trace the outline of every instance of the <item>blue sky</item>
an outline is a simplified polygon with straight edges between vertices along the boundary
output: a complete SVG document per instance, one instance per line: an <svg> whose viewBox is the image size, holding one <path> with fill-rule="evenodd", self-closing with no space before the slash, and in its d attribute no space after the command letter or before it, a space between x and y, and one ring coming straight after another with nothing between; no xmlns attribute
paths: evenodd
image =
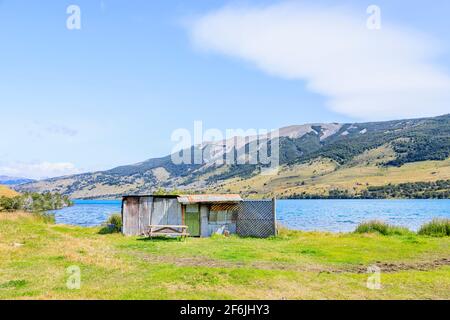
<svg viewBox="0 0 450 320"><path fill-rule="evenodd" d="M450 52L448 46L450 2L443 1L382 1L291 1L287 2L267 1L146 1L102 0L40 1L0 0L0 134L0 174L38 178L110 168L168 154L172 149L171 133L178 128L192 129L194 120L202 120L205 128L254 128L269 129L311 122L344 122L436 115L450 110L446 94L450 69ZM366 9L372 3L381 8L382 28L374 41L361 40L361 31L346 35L353 22L365 27ZM67 6L77 4L81 10L81 30L66 29ZM346 41L333 45L329 38L333 25L327 27L331 20L335 21L336 37L345 36ZM361 81L360 71L370 73L364 77L376 80ZM291 30L285 26L284 17L293 22ZM347 64L355 60L350 69ZM410 107L411 100L418 103Z"/></svg>

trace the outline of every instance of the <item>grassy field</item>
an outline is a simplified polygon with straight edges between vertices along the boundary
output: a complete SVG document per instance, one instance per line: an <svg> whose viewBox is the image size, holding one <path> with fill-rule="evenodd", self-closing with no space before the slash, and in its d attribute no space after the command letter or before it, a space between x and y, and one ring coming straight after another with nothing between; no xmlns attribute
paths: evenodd
<svg viewBox="0 0 450 320"><path fill-rule="evenodd" d="M384 236L372 234L335 234L283 231L278 237L270 239L252 239L215 237L206 239L189 238L186 242L176 240L127 238L119 234L101 235L98 228L85 228L51 224L36 216L24 213L0 214L0 299L395 299L450 299L450 237L434 238L409 234L401 236ZM367 288L367 267L374 264L381 266L381 290L371 290ZM81 288L77 290L68 290L66 283L69 277L66 269L71 266L78 266L81 271Z"/></svg>

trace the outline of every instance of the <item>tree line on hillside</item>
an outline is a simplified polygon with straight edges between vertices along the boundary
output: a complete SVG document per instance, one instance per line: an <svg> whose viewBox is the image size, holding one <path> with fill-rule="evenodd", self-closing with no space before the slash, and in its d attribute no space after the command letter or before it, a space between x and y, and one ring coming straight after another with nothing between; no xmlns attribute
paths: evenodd
<svg viewBox="0 0 450 320"><path fill-rule="evenodd" d="M24 193L14 197L0 197L0 212L11 212L20 210L30 212L42 212L52 210L56 210L73 205L73 203L68 196L62 195L58 193L53 193L47 192L42 194L38 193Z"/></svg>
<svg viewBox="0 0 450 320"><path fill-rule="evenodd" d="M333 189L329 191L328 195L318 194L312 194L304 192L294 194L283 198L294 199L450 199L450 180L440 180L433 182L426 182L406 183L394 185L390 184L383 186L368 186L367 189L359 192L353 193L348 190L337 189Z"/></svg>

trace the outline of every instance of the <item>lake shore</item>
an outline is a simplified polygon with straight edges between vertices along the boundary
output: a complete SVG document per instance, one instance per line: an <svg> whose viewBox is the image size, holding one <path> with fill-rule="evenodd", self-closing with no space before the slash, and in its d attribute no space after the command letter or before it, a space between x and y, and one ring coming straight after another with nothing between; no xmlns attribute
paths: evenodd
<svg viewBox="0 0 450 320"><path fill-rule="evenodd" d="M88 228L53 224L34 215L23 213L0 213L0 271L0 299L244 299L450 299L450 237L435 238L413 234L390 236L367 234L282 231L278 237L267 239L251 239L235 237L191 238L184 242L176 240L150 240L133 237L128 238L118 234L100 235L98 227ZM78 267L81 273L81 289L70 290L66 285L70 275L66 269L72 266ZM367 287L368 267L380 267L380 290L372 290Z"/></svg>

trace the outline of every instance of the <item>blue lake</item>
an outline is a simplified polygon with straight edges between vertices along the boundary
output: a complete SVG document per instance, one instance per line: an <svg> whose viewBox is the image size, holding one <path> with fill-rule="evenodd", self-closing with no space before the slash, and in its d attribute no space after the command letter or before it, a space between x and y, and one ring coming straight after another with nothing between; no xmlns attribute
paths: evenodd
<svg viewBox="0 0 450 320"><path fill-rule="evenodd" d="M359 222L375 219L383 220L392 224L408 227L412 230L416 230L424 223L437 217L444 218L450 218L450 200L277 200L277 220L283 225L292 229L309 231L352 232ZM74 206L60 210L54 211L57 223L85 226L94 226L102 224L113 213L121 211L121 202L111 200L76 200Z"/></svg>
<svg viewBox="0 0 450 320"><path fill-rule="evenodd" d="M112 213L121 213L121 201L113 200L74 200L75 206L65 208L51 212L55 214L56 223L61 224L65 224L85 226L96 226L105 222Z"/></svg>
<svg viewBox="0 0 450 320"><path fill-rule="evenodd" d="M277 202L277 219L283 225L292 229L310 231L350 232L354 230L358 224L364 221L377 219L382 220L395 225L407 227L413 231L417 231L421 225L432 220L434 218L450 218L450 200L282 200Z"/></svg>

